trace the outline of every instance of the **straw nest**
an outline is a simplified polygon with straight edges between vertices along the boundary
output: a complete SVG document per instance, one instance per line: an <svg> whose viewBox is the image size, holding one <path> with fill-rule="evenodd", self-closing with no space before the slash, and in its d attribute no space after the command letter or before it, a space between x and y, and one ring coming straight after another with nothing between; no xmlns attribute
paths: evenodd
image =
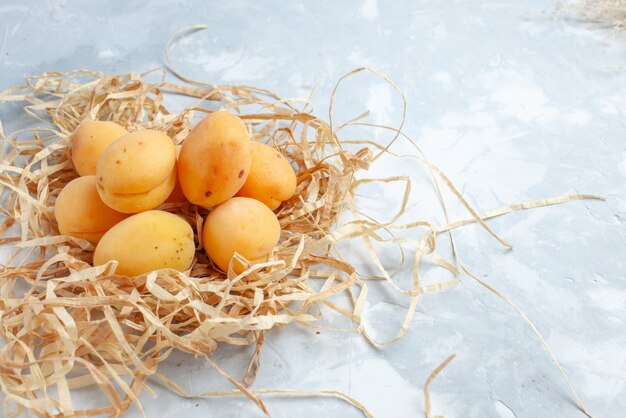
<svg viewBox="0 0 626 418"><path fill-rule="evenodd" d="M265 331L293 323L314 327L325 309L347 316L354 325L349 331L358 332L375 344L386 344L401 338L409 325L421 294L455 286L464 266L436 255L436 236L475 221L504 245L509 245L486 225L486 219L513 211L595 196L576 195L512 205L479 216L442 172L416 151L415 157L432 175L434 188L448 187L472 216L467 219L435 227L425 220L402 224L395 222L403 214L410 191L410 180L405 176L371 179L356 176L389 152L389 145L399 139L408 140L400 128L381 127L393 131L394 138L386 147L371 141L344 141L338 133L349 124L362 124L359 117L341 126L333 126L331 101L329 122L314 115L307 101L285 100L266 90L244 86L175 84L165 81L165 70L157 81L147 81L156 74L105 75L83 70L66 73L49 73L28 79L26 84L0 93L0 102L21 102L24 110L39 123L38 127L6 135L0 130L3 145L0 179L1 204L0 245L11 251L0 271L0 332L6 344L0 350L0 386L5 395L6 415L15 417L26 409L38 416L122 416L134 401L141 410L138 397L148 378L160 378L181 395L187 395L157 369L175 349L203 358L269 415L259 395L277 391L248 389L256 374ZM164 204L160 208L181 216L193 227L198 248L192 267L183 273L165 269L133 278L110 273L115 263L92 267L93 247L86 241L59 234L53 215L55 199L66 184L77 176L69 157L69 137L83 119L113 120L131 130L146 128L163 130L176 143L183 142L196 117L210 111L203 107L207 100L241 116L254 140L266 142L280 149L297 167L297 193L276 212L282 227L282 237L268 262L252 266L240 275L218 271L202 251L199 233L208 210L189 204ZM369 279L383 280L410 300L409 310L395 337L387 342L373 341L361 321ZM380 223L360 213L354 195L361 185L377 181L407 184L401 204L390 221ZM246 374L238 380L226 374L210 357L219 344L255 345ZM413 277L410 288L402 288L384 267L374 246L378 242L397 244L411 250L407 263ZM337 244L349 240L361 240L379 274L374 277L362 275L339 254ZM73 389L90 386L101 391L102 407L81 409L72 398ZM451 273L451 279L428 284L420 282L420 264L425 259ZM167 111L166 94L184 95L197 100L178 114ZM338 396L369 414L363 405L339 392L293 392L297 394ZM427 387L434 376L451 360L450 356L429 378L425 388L427 415L430 408ZM395 238L394 230L408 230L413 238ZM360 68L339 79L367 70L390 81L372 69ZM341 213L352 213L351 220L339 222ZM346 304L332 298L343 293Z"/></svg>

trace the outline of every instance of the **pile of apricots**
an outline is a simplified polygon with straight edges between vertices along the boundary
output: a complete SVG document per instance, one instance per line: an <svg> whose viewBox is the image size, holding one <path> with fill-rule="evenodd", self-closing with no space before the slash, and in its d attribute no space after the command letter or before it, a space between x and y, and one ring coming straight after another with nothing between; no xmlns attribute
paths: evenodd
<svg viewBox="0 0 626 418"><path fill-rule="evenodd" d="M237 274L247 267L232 256L236 253L253 263L264 262L280 238L280 224L274 212L282 202L292 197L296 188L296 175L290 162L276 149L262 143L251 141L245 125L238 116L221 111L210 114L193 128L181 146L176 146L165 133L155 130L138 130L130 132L118 124L108 121L84 121L71 137L71 159L79 177L68 183L57 196L54 212L60 233L87 240L95 246L93 266L117 260L116 274L135 276L166 267L182 272L190 268L196 251L192 227L182 217L155 208L164 203L190 203L210 209L203 226L202 241L207 255L220 270L227 271L230 265Z"/></svg>

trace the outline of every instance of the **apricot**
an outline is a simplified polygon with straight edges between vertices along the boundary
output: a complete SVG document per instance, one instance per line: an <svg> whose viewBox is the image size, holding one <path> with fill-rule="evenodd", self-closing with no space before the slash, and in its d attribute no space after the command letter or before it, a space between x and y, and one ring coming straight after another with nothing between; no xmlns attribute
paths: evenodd
<svg viewBox="0 0 626 418"><path fill-rule="evenodd" d="M206 207L212 207L224 202L235 195L244 183L248 175L251 163L251 144L246 127L239 117L230 113L221 111L212 113L195 126L184 141L181 149L178 172L182 189L185 195L190 202Z"/></svg>
<svg viewBox="0 0 626 418"><path fill-rule="evenodd" d="M242 188L237 192L237 196L248 197L256 199L267 205L271 210L275 210L284 201L288 199L294 194L297 184L295 173L290 163L279 151L262 143L254 142L251 144L252 152L252 161L249 174Z"/></svg>
<svg viewBox="0 0 626 418"><path fill-rule="evenodd" d="M91 120L82 122L72 137L71 157L73 165L80 176L93 175L96 173L96 167L99 157L107 146L120 137L128 133L125 128L113 122Z"/></svg>
<svg viewBox="0 0 626 418"><path fill-rule="evenodd" d="M195 246L192 228L185 220L178 216L164 211L152 210L133 215L116 225L104 234L96 248L94 255L94 266L103 264L112 260L118 260L117 274L132 276L143 274L157 269L170 268L179 271L184 271L190 267L195 253Z"/></svg>
<svg viewBox="0 0 626 418"><path fill-rule="evenodd" d="M253 263L261 262L265 260L280 238L280 224L275 214L265 205L257 200L245 197L235 197L214 208L207 216L203 229L203 243L207 254L220 269L227 272L231 259L236 252ZM240 262L235 262L232 267L237 274L244 270L244 266Z"/></svg>
<svg viewBox="0 0 626 418"><path fill-rule="evenodd" d="M155 130L138 130L125 135L109 145L102 154L97 165L97 173L98 191L103 201L112 208L125 213L135 213L155 208L166 200L174 188L176 181L176 154L174 144L166 134Z"/></svg>
<svg viewBox="0 0 626 418"><path fill-rule="evenodd" d="M67 184L61 191L56 200L54 211L60 233L66 235L84 239L95 245L109 229L127 217L127 215L116 211L107 206L101 199L97 191L95 175L76 178Z"/></svg>

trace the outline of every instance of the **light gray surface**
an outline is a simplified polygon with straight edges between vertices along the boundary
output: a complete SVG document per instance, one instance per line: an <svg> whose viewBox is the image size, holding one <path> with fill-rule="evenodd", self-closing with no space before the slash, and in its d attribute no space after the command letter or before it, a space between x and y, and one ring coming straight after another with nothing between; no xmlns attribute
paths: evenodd
<svg viewBox="0 0 626 418"><path fill-rule="evenodd" d="M314 101L318 114L325 115L331 89L340 75L355 67L369 64L389 75L405 93L409 103L406 130L481 211L516 202L572 192L592 192L609 196L606 202L578 202L516 214L489 222L492 227L516 246L507 253L477 227L467 227L457 234L463 261L518 304L536 324L560 360L590 411L599 417L621 417L626 409L626 145L626 52L624 35L612 40L607 32L587 29L576 21L551 20L540 11L551 8L552 1L462 1L258 2L158 1L144 2L3 0L0 4L0 89L21 83L26 75L83 68L112 72L142 71L163 65L162 48L172 31L191 24L206 23L210 29L180 43L172 53L177 65L189 75L209 82L248 84L269 88L289 97L306 95L314 84L318 89ZM423 406L421 388L429 372L452 351L459 356L432 385L434 411L448 417L580 417L559 374L533 334L511 308L466 278L452 291L424 296L405 339L380 351L367 346L361 336L311 331L294 327L272 331L266 339L260 374L254 387L269 387L342 390L365 403L376 417L420 416ZM349 81L337 102L337 117L344 120L369 108L374 122L398 123L400 100L378 80L365 77ZM182 400L155 385L160 398L141 397L148 417L199 416L236 417L261 416L252 404L243 399ZM392 336L408 302L380 289L372 289L366 323L379 338ZM406 161L377 167L377 174L411 174L415 183L410 218L443 222L423 173ZM273 417L360 416L349 407L334 400L292 400L266 398ZM230 387L200 362L177 355L162 368L189 391ZM236 375L240 375L248 350L225 347L215 357ZM391 205L389 188L377 188L384 199L363 199L362 203L382 212ZM6 106L0 113L7 132L21 123ZM457 207L452 217L467 217ZM384 133L372 133L382 142Z"/></svg>

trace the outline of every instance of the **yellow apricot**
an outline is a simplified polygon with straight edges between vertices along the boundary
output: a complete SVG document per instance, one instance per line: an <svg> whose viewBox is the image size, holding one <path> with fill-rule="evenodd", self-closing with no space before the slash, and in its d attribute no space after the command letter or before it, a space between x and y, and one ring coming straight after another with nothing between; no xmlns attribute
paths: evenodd
<svg viewBox="0 0 626 418"><path fill-rule="evenodd" d="M96 167L99 157L108 145L120 137L128 133L125 128L113 122L89 120L82 123L80 125L72 137L72 141L71 156L73 165L80 176L93 175L96 173Z"/></svg>
<svg viewBox="0 0 626 418"><path fill-rule="evenodd" d="M111 207L121 212L128 213L135 213L155 208L166 200L174 188L176 181L176 156L174 144L169 137L160 131L152 130L138 130L125 135L108 146L103 153L97 164L97 173L98 191L104 202Z"/></svg>
<svg viewBox="0 0 626 418"><path fill-rule="evenodd" d="M275 210L284 201L288 199L294 194L297 184L295 172L287 159L276 149L262 143L252 142L252 161L249 174L242 188L238 191L237 196L249 197L259 200L268 206L271 210Z"/></svg>
<svg viewBox="0 0 626 418"><path fill-rule="evenodd" d="M239 117L227 112L214 112L197 124L189 134L183 143L179 159L179 168L180 184L185 195L190 202L206 207L211 207L219 204L234 196L244 183L249 172L251 162L250 141L246 127Z"/></svg>
<svg viewBox="0 0 626 418"><path fill-rule="evenodd" d="M95 175L76 178L67 184L61 191L56 200L54 211L60 233L66 235L84 239L95 245L109 229L127 217L127 216L108 207L101 199L97 191Z"/></svg>
<svg viewBox="0 0 626 418"><path fill-rule="evenodd" d="M266 206L257 200L244 197L235 197L214 208L207 216L203 229L203 243L207 254L220 269L227 271L230 262L235 252L246 258L253 263L261 262L265 260L280 238L280 224L275 214ZM236 261L233 266L235 272L239 274L245 267Z"/></svg>
<svg viewBox="0 0 626 418"><path fill-rule="evenodd" d="M192 228L185 220L178 216L164 211L152 210L130 216L110 229L101 239L94 253L94 266L103 264L112 260L117 260L119 264L116 270L116 274L135 276L159 269L170 268L179 271L184 271L190 267L195 253L195 247Z"/></svg>

